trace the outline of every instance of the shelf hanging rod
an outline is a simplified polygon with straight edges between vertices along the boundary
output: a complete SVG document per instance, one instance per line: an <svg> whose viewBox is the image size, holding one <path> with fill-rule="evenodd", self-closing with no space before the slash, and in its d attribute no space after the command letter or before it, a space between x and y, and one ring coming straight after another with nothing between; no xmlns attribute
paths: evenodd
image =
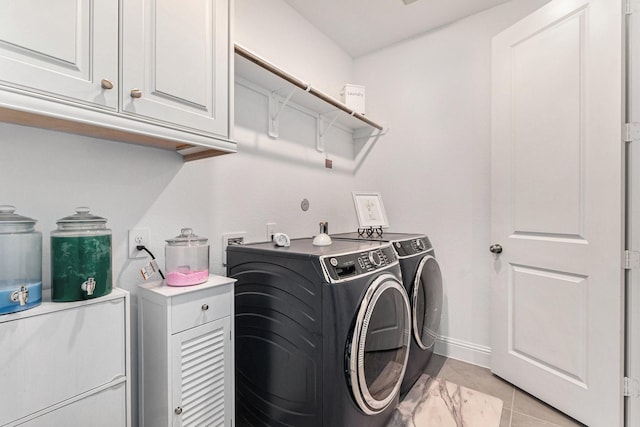
<svg viewBox="0 0 640 427"><path fill-rule="evenodd" d="M253 63L270 72L302 90L303 90L344 112L351 115L370 126L381 131L383 127L376 123L332 97L314 88L310 85L285 71L279 68L238 44L234 44L235 53Z"/></svg>

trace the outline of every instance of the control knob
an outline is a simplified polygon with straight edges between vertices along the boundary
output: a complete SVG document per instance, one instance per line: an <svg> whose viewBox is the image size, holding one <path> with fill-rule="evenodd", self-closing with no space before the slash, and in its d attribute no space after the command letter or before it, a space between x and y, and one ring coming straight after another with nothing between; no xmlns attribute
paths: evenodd
<svg viewBox="0 0 640 427"><path fill-rule="evenodd" d="M368 256L370 261L374 267L378 267L382 264L382 260L379 253L376 251L371 251Z"/></svg>
<svg viewBox="0 0 640 427"><path fill-rule="evenodd" d="M419 251L423 251L425 249L425 245L422 239L417 239L415 243L416 243L416 247Z"/></svg>

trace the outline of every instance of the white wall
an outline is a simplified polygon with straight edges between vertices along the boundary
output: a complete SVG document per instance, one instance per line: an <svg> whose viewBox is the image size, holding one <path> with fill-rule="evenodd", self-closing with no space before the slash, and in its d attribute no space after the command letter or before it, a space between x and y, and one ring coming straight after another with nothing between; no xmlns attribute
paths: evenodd
<svg viewBox="0 0 640 427"><path fill-rule="evenodd" d="M443 272L445 295L441 333L444 337L435 351L484 365L489 364L489 303L491 258L488 251L490 232L491 37L548 1L548 0L520 0L510 2L408 41L355 60L355 81L366 86L367 112L375 119L386 120L390 130L372 152L356 177L357 189L381 191L391 227L394 231L423 232L430 236Z"/></svg>
<svg viewBox="0 0 640 427"><path fill-rule="evenodd" d="M236 0L236 36L236 42L246 47L304 81L339 100L339 92L345 83L351 83L353 69L351 57L320 31L282 0Z"/></svg>

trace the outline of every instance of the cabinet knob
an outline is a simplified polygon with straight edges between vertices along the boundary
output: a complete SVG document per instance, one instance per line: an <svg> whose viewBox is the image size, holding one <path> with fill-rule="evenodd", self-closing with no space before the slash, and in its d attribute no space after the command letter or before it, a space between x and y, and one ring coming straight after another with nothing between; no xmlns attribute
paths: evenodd
<svg viewBox="0 0 640 427"><path fill-rule="evenodd" d="M102 79L101 82L101 87L104 89L108 90L113 89L114 85L113 84L110 80L106 79Z"/></svg>
<svg viewBox="0 0 640 427"><path fill-rule="evenodd" d="M209 308L208 304L203 304L202 307L201 307L203 311L207 311Z"/></svg>
<svg viewBox="0 0 640 427"><path fill-rule="evenodd" d="M183 411L183 410L179 405L174 411L176 415L180 415Z"/></svg>
<svg viewBox="0 0 640 427"><path fill-rule="evenodd" d="M492 244L489 249L491 253L498 254L502 253L503 249L501 245L499 244Z"/></svg>
<svg viewBox="0 0 640 427"><path fill-rule="evenodd" d="M142 92L137 88L133 88L135 89L131 89L130 96L133 98L141 98L142 96Z"/></svg>

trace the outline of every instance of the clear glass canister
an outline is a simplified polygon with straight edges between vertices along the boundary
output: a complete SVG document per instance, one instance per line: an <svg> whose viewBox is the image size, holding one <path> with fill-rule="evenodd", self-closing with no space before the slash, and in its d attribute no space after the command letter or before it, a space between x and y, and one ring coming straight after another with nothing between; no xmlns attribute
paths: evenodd
<svg viewBox="0 0 640 427"><path fill-rule="evenodd" d="M40 305L42 298L42 234L35 230L36 220L16 214L14 206L2 205L0 209L0 315L24 310Z"/></svg>
<svg viewBox="0 0 640 427"><path fill-rule="evenodd" d="M83 300L103 296L110 293L112 289L112 257L111 253L112 239L111 230L106 228L106 219L92 214L88 207L77 207L76 214L57 220L58 229L51 232L51 262L52 300L58 302Z"/></svg>
<svg viewBox="0 0 640 427"><path fill-rule="evenodd" d="M188 286L203 283L208 280L209 272L209 246L206 238L195 235L191 228L183 228L180 235L172 239L166 240L165 255L166 284L172 286Z"/></svg>

